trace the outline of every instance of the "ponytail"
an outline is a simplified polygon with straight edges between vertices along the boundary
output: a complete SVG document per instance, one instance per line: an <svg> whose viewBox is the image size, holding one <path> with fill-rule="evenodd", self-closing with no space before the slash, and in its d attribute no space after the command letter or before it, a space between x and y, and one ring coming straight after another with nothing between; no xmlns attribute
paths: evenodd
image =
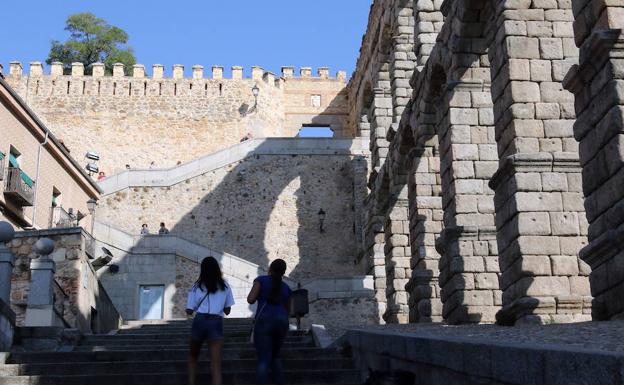
<svg viewBox="0 0 624 385"><path fill-rule="evenodd" d="M272 281L271 289L270 293L268 297L268 302L272 304L278 304L282 286L282 278L285 273L286 269L286 264L284 260L280 259L276 259L270 264L269 271Z"/></svg>

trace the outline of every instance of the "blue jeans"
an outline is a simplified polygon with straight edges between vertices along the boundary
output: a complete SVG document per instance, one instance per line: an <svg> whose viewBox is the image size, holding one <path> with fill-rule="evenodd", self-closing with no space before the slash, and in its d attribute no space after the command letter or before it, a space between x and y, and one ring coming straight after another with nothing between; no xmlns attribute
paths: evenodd
<svg viewBox="0 0 624 385"><path fill-rule="evenodd" d="M289 328L288 317L272 316L261 316L256 320L254 332L254 344L257 351L257 385L266 385L268 381L268 374L271 369L275 385L284 385L282 369L282 365L279 354Z"/></svg>

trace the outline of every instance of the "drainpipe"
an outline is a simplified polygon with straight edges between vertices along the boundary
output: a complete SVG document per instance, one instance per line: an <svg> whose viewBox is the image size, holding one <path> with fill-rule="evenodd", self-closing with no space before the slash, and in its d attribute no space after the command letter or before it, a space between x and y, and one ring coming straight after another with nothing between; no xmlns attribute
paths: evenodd
<svg viewBox="0 0 624 385"><path fill-rule="evenodd" d="M45 138L43 142L39 144L37 159L36 167L35 186L34 196L33 213L33 227L36 227L37 202L40 171L41 153L44 146L47 145L49 137L49 131L46 131Z"/></svg>

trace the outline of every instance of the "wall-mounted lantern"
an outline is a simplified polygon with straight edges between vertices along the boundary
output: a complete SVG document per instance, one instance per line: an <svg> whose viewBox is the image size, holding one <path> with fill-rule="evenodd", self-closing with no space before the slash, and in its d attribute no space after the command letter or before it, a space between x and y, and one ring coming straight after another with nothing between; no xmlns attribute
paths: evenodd
<svg viewBox="0 0 624 385"><path fill-rule="evenodd" d="M320 226L320 233L324 233L325 232L324 227L324 223L326 216L326 215L325 211L321 208L318 213L319 220Z"/></svg>

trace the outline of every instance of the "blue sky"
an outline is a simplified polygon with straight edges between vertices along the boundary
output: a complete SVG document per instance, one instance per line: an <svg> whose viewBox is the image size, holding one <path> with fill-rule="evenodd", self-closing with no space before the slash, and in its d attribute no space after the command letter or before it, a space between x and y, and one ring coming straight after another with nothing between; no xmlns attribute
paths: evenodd
<svg viewBox="0 0 624 385"><path fill-rule="evenodd" d="M281 0L204 0L192 1L149 0L30 0L4 2L0 8L0 34L1 38L0 61L8 71L8 61L21 60L26 69L29 61L45 61L52 39L65 40L68 36L64 28L66 16L80 12L91 12L129 33L129 43L135 50L138 62L145 65L151 74L151 63L165 64L166 73L170 74L172 64L184 64L187 77L193 64L203 64L208 75L213 64L226 66L226 74L232 65L243 65L247 76L253 64L279 74L282 65L305 66L317 67L329 65L332 76L338 70L346 70L350 76L355 66L362 35L364 35L371 0L325 0L303 1Z"/></svg>

